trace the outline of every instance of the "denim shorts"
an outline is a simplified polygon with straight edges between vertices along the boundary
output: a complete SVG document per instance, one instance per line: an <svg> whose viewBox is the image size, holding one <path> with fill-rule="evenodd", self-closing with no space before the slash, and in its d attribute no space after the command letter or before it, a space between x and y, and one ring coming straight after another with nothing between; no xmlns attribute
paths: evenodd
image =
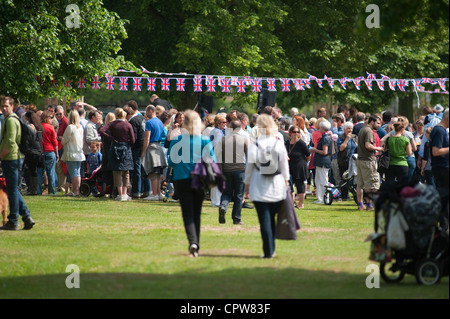
<svg viewBox="0 0 450 319"><path fill-rule="evenodd" d="M70 174L70 177L81 177L81 162L79 161L69 161L65 162L66 166L67 166L68 174Z"/></svg>

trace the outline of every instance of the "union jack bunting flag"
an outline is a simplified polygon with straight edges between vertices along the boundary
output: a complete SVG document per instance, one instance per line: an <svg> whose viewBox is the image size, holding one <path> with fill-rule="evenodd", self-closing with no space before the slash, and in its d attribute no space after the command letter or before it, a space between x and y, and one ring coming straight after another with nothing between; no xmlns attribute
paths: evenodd
<svg viewBox="0 0 450 319"><path fill-rule="evenodd" d="M325 79L326 79L330 87L330 88L334 88L334 81L331 77L327 77L325 74Z"/></svg>
<svg viewBox="0 0 450 319"><path fill-rule="evenodd" d="M389 77L382 74L381 73L382 79L382 80L387 81L388 81L389 88L394 91L395 91L396 81L397 80L391 80Z"/></svg>
<svg viewBox="0 0 450 319"><path fill-rule="evenodd" d="M142 78L138 77L134 77L133 80L133 90L136 91L141 91L142 83Z"/></svg>
<svg viewBox="0 0 450 319"><path fill-rule="evenodd" d="M71 86L72 82L71 80L66 80L64 86L68 88L69 88L73 87Z"/></svg>
<svg viewBox="0 0 450 319"><path fill-rule="evenodd" d="M269 91L276 91L276 80L273 78L267 78L267 87Z"/></svg>
<svg viewBox="0 0 450 319"><path fill-rule="evenodd" d="M194 78L193 82L194 92L202 92L202 76L200 75L195 75Z"/></svg>
<svg viewBox="0 0 450 319"><path fill-rule="evenodd" d="M294 83L294 87L295 85L296 90L305 90L304 85L304 83L299 79L294 79L292 80Z"/></svg>
<svg viewBox="0 0 450 319"><path fill-rule="evenodd" d="M375 74L371 74L367 72L366 71L367 75L367 78L364 80L369 90L372 90L372 81L376 80L376 78Z"/></svg>
<svg viewBox="0 0 450 319"><path fill-rule="evenodd" d="M281 78L283 79L279 79L281 80L281 85L283 93L284 92L290 92L290 79L285 78Z"/></svg>
<svg viewBox="0 0 450 319"><path fill-rule="evenodd" d="M345 78L341 78L340 77L339 82L344 90L345 88L346 90L346 83L350 81L349 80L348 77L343 77Z"/></svg>
<svg viewBox="0 0 450 319"><path fill-rule="evenodd" d="M122 91L128 91L128 77L119 77L119 90Z"/></svg>
<svg viewBox="0 0 450 319"><path fill-rule="evenodd" d="M168 78L161 78L161 90L165 91L169 91L170 89L170 79Z"/></svg>
<svg viewBox="0 0 450 319"><path fill-rule="evenodd" d="M147 91L156 91L156 78L147 78Z"/></svg>
<svg viewBox="0 0 450 319"><path fill-rule="evenodd" d="M448 93L446 89L446 83L444 83L448 80L445 78L441 78L437 80L437 81L439 85L442 90L447 92L447 95Z"/></svg>
<svg viewBox="0 0 450 319"><path fill-rule="evenodd" d="M245 79L238 79L237 90L238 93L245 93L246 91Z"/></svg>
<svg viewBox="0 0 450 319"><path fill-rule="evenodd" d="M100 85L101 83L98 77L99 76L94 76L91 83L92 87L92 89L100 89Z"/></svg>
<svg viewBox="0 0 450 319"><path fill-rule="evenodd" d="M308 77L308 79L301 79L302 83L309 89L311 89L311 81Z"/></svg>
<svg viewBox="0 0 450 319"><path fill-rule="evenodd" d="M323 88L322 79L318 79L318 78L309 74L309 78L308 76L309 81L313 81L312 80L316 81L316 82L320 88Z"/></svg>
<svg viewBox="0 0 450 319"><path fill-rule="evenodd" d="M364 81L364 77L360 76L362 77L355 78L352 80L357 90L360 90L360 83L363 79Z"/></svg>
<svg viewBox="0 0 450 319"><path fill-rule="evenodd" d="M409 82L408 81L404 79L399 79L401 80L397 80L397 85L400 90L400 91L404 92L405 91L405 87L409 85Z"/></svg>
<svg viewBox="0 0 450 319"><path fill-rule="evenodd" d="M238 77L234 76L232 76L231 79L231 85L233 86L237 86L238 81Z"/></svg>
<svg viewBox="0 0 450 319"><path fill-rule="evenodd" d="M223 93L229 93L231 88L231 79L229 78L224 78L222 82L221 89Z"/></svg>
<svg viewBox="0 0 450 319"><path fill-rule="evenodd" d="M106 89L109 90L114 90L114 82L115 78L112 76L108 76L107 74L106 79Z"/></svg>
<svg viewBox="0 0 450 319"><path fill-rule="evenodd" d="M79 78L79 79L77 83L77 88L80 89L86 89L86 83L87 83L85 79L86 78Z"/></svg>
<svg viewBox="0 0 450 319"><path fill-rule="evenodd" d="M254 78L256 79L252 79L251 82L252 88L252 92L261 92L262 84L262 79L260 78Z"/></svg>
<svg viewBox="0 0 450 319"><path fill-rule="evenodd" d="M424 92L425 90L425 89L421 84L423 83L423 79L418 81L416 80L412 80L413 85L415 88L416 89L420 91L420 92Z"/></svg>
<svg viewBox="0 0 450 319"><path fill-rule="evenodd" d="M207 76L206 79L207 92L216 92L216 79L212 76Z"/></svg>
<svg viewBox="0 0 450 319"><path fill-rule="evenodd" d="M177 78L176 81L176 89L177 91L181 91L184 92L185 90L185 79L183 78Z"/></svg>

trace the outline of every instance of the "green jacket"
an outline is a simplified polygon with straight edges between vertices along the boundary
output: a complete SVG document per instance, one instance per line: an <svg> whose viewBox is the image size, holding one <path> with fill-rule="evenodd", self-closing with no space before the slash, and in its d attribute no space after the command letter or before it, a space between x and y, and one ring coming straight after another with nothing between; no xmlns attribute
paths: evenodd
<svg viewBox="0 0 450 319"><path fill-rule="evenodd" d="M20 155L19 149L19 145L21 137L21 127L17 115L14 113L12 113L4 120L1 131L1 138L2 136L0 147L0 153L4 149L9 149L10 153L3 158L3 160L15 160L19 159ZM11 120L13 119L8 120L11 116L18 120Z"/></svg>

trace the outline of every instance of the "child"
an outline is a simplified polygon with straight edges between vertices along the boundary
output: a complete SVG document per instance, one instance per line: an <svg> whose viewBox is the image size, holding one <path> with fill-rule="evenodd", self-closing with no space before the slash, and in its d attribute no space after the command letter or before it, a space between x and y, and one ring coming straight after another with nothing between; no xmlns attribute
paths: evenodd
<svg viewBox="0 0 450 319"><path fill-rule="evenodd" d="M99 150L99 145L100 145L98 141L93 141L90 146L91 152L88 156L87 160L86 161L87 167L87 171L88 175L94 174L93 173L93 172L100 169L102 164L102 155L100 151ZM97 189L94 185L93 193L94 197L97 193Z"/></svg>
<svg viewBox="0 0 450 319"><path fill-rule="evenodd" d="M434 127L428 127L425 131L425 133L427 140L424 147L424 151L422 161L421 171L421 175L425 177L425 180L426 184L431 185L435 185L434 177L432 173L431 166L431 148L430 143L431 141L429 140L431 132L433 128Z"/></svg>

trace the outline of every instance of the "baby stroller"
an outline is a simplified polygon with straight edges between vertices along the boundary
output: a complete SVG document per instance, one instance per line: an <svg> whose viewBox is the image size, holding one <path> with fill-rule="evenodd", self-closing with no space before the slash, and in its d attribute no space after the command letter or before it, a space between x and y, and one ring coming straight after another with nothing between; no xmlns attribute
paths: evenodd
<svg viewBox="0 0 450 319"><path fill-rule="evenodd" d="M348 190L348 193L352 193L355 203L358 204L357 198L355 178L357 173L356 164L357 154L353 154L349 162L349 168L343 174L341 183L338 187L330 183L325 186L325 191L323 200L326 205L331 205L333 201L343 197L342 194L344 189Z"/></svg>
<svg viewBox="0 0 450 319"><path fill-rule="evenodd" d="M336 186L330 183L329 184L325 186L325 192L323 200L326 205L331 205L333 201L338 199L342 197L342 191L343 189L347 189L349 193L351 193L353 196L355 203L358 204L357 200L356 191L356 186L354 183L354 176L348 177L348 171L347 171L343 174L342 178L342 182L340 186Z"/></svg>
<svg viewBox="0 0 450 319"><path fill-rule="evenodd" d="M97 168L99 169L94 170L92 174L88 177L82 179L80 186L80 195L84 197L88 197L92 192L95 188L96 188L98 192L102 193L102 175L101 168ZM110 192L111 187L112 186L108 185L105 192L103 193L107 193Z"/></svg>
<svg viewBox="0 0 450 319"><path fill-rule="evenodd" d="M370 255L369 259L380 262L380 274L384 281L388 283L400 282L406 274L415 275L417 283L425 285L432 285L438 283L442 276L448 276L449 272L448 232L440 228L440 222L444 212L448 213L448 190L440 194L434 186L422 184L415 180L406 180L395 183L385 181L376 197L375 202L375 232L368 237L367 241L371 241Z"/></svg>

